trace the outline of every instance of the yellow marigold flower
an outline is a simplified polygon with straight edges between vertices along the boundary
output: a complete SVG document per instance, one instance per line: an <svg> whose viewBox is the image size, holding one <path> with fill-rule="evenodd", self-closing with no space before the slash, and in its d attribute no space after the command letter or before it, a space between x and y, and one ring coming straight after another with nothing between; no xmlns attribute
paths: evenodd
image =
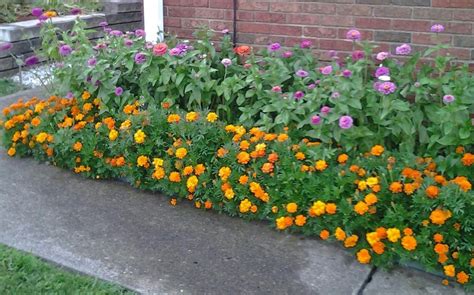
<svg viewBox="0 0 474 295"><path fill-rule="evenodd" d="M456 276L457 280L458 283L463 284L467 284L465 283L469 282L470 276L463 271L459 272Z"/></svg>
<svg viewBox="0 0 474 295"><path fill-rule="evenodd" d="M165 161L161 158L154 158L153 160L153 164L155 167L159 167L163 166L164 162Z"/></svg>
<svg viewBox="0 0 474 295"><path fill-rule="evenodd" d="M380 145L376 145L371 148L371 155L376 156L381 156L384 151L384 147Z"/></svg>
<svg viewBox="0 0 474 295"><path fill-rule="evenodd" d="M402 246L407 250L411 251L416 249L417 245L417 240L412 236L404 236L401 241Z"/></svg>
<svg viewBox="0 0 474 295"><path fill-rule="evenodd" d="M81 142L76 142L73 146L73 150L77 152L80 152L81 151L83 146Z"/></svg>
<svg viewBox="0 0 474 295"><path fill-rule="evenodd" d="M347 161L349 157L348 156L348 155L344 153L345 154L340 154L337 159L338 163L343 164L345 164Z"/></svg>
<svg viewBox="0 0 474 295"><path fill-rule="evenodd" d="M89 99L91 96L91 95L88 91L84 91L82 94L82 99L85 100Z"/></svg>
<svg viewBox="0 0 474 295"><path fill-rule="evenodd" d="M7 154L11 157L13 157L16 153L16 149L13 147L12 147L8 149Z"/></svg>
<svg viewBox="0 0 474 295"><path fill-rule="evenodd" d="M305 225L306 221L307 218L303 215L297 215L295 219L295 223L296 225L301 227Z"/></svg>
<svg viewBox="0 0 474 295"><path fill-rule="evenodd" d="M335 236L337 240L342 241L344 241L346 238L346 234L344 230L343 230L339 227L337 227L335 232Z"/></svg>
<svg viewBox="0 0 474 295"><path fill-rule="evenodd" d="M331 214L332 215L336 213L337 209L337 205L333 203L327 203L325 206L325 211L327 214Z"/></svg>
<svg viewBox="0 0 474 295"><path fill-rule="evenodd" d="M170 114L167 119L167 122L170 123L179 123L180 119L180 116L177 114Z"/></svg>
<svg viewBox="0 0 474 295"><path fill-rule="evenodd" d="M376 242L380 241L380 240L379 236L377 232L370 232L366 234L366 239L369 244L369 245L373 246Z"/></svg>
<svg viewBox="0 0 474 295"><path fill-rule="evenodd" d="M318 160L315 165L316 170L320 171L324 171L328 166L326 162L327 161L322 160Z"/></svg>
<svg viewBox="0 0 474 295"><path fill-rule="evenodd" d="M304 154L305 153L299 152L298 151L295 155L296 159L299 160L304 160L306 158Z"/></svg>
<svg viewBox="0 0 474 295"><path fill-rule="evenodd" d="M226 181L230 175L231 173L231 169L228 167L222 167L221 169L220 167L219 174L220 178L224 181Z"/></svg>
<svg viewBox="0 0 474 295"><path fill-rule="evenodd" d="M369 208L365 202L361 201L359 201L354 207L354 211L360 215L364 215L369 209Z"/></svg>
<svg viewBox="0 0 474 295"><path fill-rule="evenodd" d="M206 116L207 121L212 123L216 121L218 119L218 115L216 113L212 112L210 112L209 114L208 112L207 118Z"/></svg>
<svg viewBox="0 0 474 295"><path fill-rule="evenodd" d="M374 204L377 203L378 199L376 195L372 193L369 193L369 194L365 196L364 200L367 205L369 206Z"/></svg>
<svg viewBox="0 0 474 295"><path fill-rule="evenodd" d="M330 236L330 232L327 230L322 230L319 235L322 240L327 240Z"/></svg>
<svg viewBox="0 0 474 295"><path fill-rule="evenodd" d="M276 206L272 206L271 210L273 214L274 213L277 213L278 211L278 207Z"/></svg>
<svg viewBox="0 0 474 295"><path fill-rule="evenodd" d="M241 201L239 205L239 209L240 213L245 213L249 212L250 208L251 208L252 204L249 200L250 199L245 198L245 199Z"/></svg>
<svg viewBox="0 0 474 295"><path fill-rule="evenodd" d="M451 217L451 211L442 209L436 209L432 211L429 217L429 218L433 224L441 225L445 223L445 221Z"/></svg>
<svg viewBox="0 0 474 295"><path fill-rule="evenodd" d="M205 166L203 164L199 164L195 166L194 171L195 175L199 176L200 175L204 173L205 171Z"/></svg>
<svg viewBox="0 0 474 295"><path fill-rule="evenodd" d="M186 184L188 189L194 190L198 184L199 182L197 177L193 175L194 176L189 177L187 180Z"/></svg>
<svg viewBox="0 0 474 295"><path fill-rule="evenodd" d="M401 237L401 233L399 229L395 228L389 228L387 231L387 237L389 241L393 243L397 242L400 238Z"/></svg>
<svg viewBox="0 0 474 295"><path fill-rule="evenodd" d="M348 237L344 240L344 245L346 248L350 248L355 247L359 239L357 235L352 235Z"/></svg>
<svg viewBox="0 0 474 295"><path fill-rule="evenodd" d="M187 152L186 148L178 148L175 153L175 156L180 159L183 159L187 154Z"/></svg>
<svg viewBox="0 0 474 295"><path fill-rule="evenodd" d="M235 194L232 188L229 189L228 189L224 192L224 196L228 199L229 199L229 200L234 198Z"/></svg>
<svg viewBox="0 0 474 295"><path fill-rule="evenodd" d="M152 176L155 179L159 180L164 178L165 176L165 170L161 167L155 167L155 170Z"/></svg>
<svg viewBox="0 0 474 295"><path fill-rule="evenodd" d="M297 211L298 207L299 206L295 203L288 203L286 207L287 212L290 213L295 213Z"/></svg>
<svg viewBox="0 0 474 295"><path fill-rule="evenodd" d="M277 141L282 142L286 141L288 139L288 135L284 133L280 133L277 138Z"/></svg>
<svg viewBox="0 0 474 295"><path fill-rule="evenodd" d="M117 138L119 134L119 132L117 130L113 129L109 132L109 138L111 141L115 141Z"/></svg>
<svg viewBox="0 0 474 295"><path fill-rule="evenodd" d="M319 200L315 202L314 202L309 211L309 215L314 217L315 216L320 216L324 214L325 212L326 204L323 202Z"/></svg>
<svg viewBox="0 0 474 295"><path fill-rule="evenodd" d="M196 121L199 117L199 114L196 112L188 112L185 117L187 122L192 122Z"/></svg>
<svg viewBox="0 0 474 295"><path fill-rule="evenodd" d="M140 144L144 143L146 137L147 137L145 133L140 129L134 134L134 139L136 143Z"/></svg>
<svg viewBox="0 0 474 295"><path fill-rule="evenodd" d="M366 182L369 187L373 187L373 186L378 184L378 178L376 177L370 177L368 178L367 178Z"/></svg>
<svg viewBox="0 0 474 295"><path fill-rule="evenodd" d="M137 166L140 167L148 168L149 164L149 158L146 156L142 155L137 158Z"/></svg>
<svg viewBox="0 0 474 295"><path fill-rule="evenodd" d="M250 156L247 152L244 151L240 152L237 156L237 162L241 164L247 164L250 160Z"/></svg>
<svg viewBox="0 0 474 295"><path fill-rule="evenodd" d="M357 252L357 260L362 264L366 264L370 263L371 259L371 256L368 250L366 249L361 249L361 250Z"/></svg>
<svg viewBox="0 0 474 295"><path fill-rule="evenodd" d="M44 143L46 140L48 136L48 134L44 132L39 133L36 137L36 141L39 143Z"/></svg>
<svg viewBox="0 0 474 295"><path fill-rule="evenodd" d="M130 128L131 126L131 121L127 119L126 121L125 119L125 121L121 123L120 129L122 130L126 130Z"/></svg>
<svg viewBox="0 0 474 295"><path fill-rule="evenodd" d="M358 181L360 182L356 185L358 185L358 189L362 191L366 189L367 189L367 182L365 181Z"/></svg>
<svg viewBox="0 0 474 295"><path fill-rule="evenodd" d="M168 177L171 182L179 182L181 181L181 177L179 173L177 172L171 172L169 176L170 177Z"/></svg>
<svg viewBox="0 0 474 295"><path fill-rule="evenodd" d="M444 274L449 277L454 277L455 275L455 266L453 265L447 265L443 267L444 269Z"/></svg>

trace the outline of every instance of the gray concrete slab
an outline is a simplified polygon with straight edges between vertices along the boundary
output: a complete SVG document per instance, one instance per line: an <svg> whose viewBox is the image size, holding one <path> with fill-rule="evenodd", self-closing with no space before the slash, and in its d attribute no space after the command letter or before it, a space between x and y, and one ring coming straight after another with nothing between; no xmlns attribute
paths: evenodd
<svg viewBox="0 0 474 295"><path fill-rule="evenodd" d="M467 294L463 289L453 283L449 286L445 286L441 284L443 278L428 274L424 272L413 269L403 268L396 268L396 269L389 271L378 269L372 277L372 279L365 288L363 294L366 295L377 295L381 294L388 295L424 295L428 294L437 295L456 295Z"/></svg>
<svg viewBox="0 0 474 295"><path fill-rule="evenodd" d="M255 222L249 223L243 220L196 209L186 203L171 208L165 196L137 191L126 184L110 181L93 181L55 167L37 163L31 159L11 159L2 150L0 159L0 242L51 260L68 267L112 281L145 293L196 294L354 294L370 272L370 267L360 265L345 250L325 242L277 232L264 223Z"/></svg>

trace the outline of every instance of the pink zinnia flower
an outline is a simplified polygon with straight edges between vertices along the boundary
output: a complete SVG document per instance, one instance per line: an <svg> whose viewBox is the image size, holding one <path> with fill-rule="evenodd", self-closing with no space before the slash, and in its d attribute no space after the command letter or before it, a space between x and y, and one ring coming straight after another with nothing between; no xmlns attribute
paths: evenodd
<svg viewBox="0 0 474 295"><path fill-rule="evenodd" d="M390 82L383 82L378 85L377 90L378 91L381 93L383 93L385 95L391 94L391 93L395 92L396 88L396 86L394 83Z"/></svg>
<svg viewBox="0 0 474 295"><path fill-rule="evenodd" d="M13 46L13 44L8 42L3 42L5 43L0 43L0 51L6 51L10 50Z"/></svg>
<svg viewBox="0 0 474 295"><path fill-rule="evenodd" d="M320 111L323 115L327 115L331 110L332 109L328 106L323 106L320 110Z"/></svg>
<svg viewBox="0 0 474 295"><path fill-rule="evenodd" d="M278 51L281 47L282 46L278 43L274 43L272 44L271 44L268 46L268 50L274 52L274 51Z"/></svg>
<svg viewBox="0 0 474 295"><path fill-rule="evenodd" d="M399 55L409 55L411 52L411 46L407 44L403 44L400 46L396 47L396 54Z"/></svg>
<svg viewBox="0 0 474 295"><path fill-rule="evenodd" d="M303 91L298 91L294 93L294 99L298 101L299 100L305 96L303 95L305 95Z"/></svg>
<svg viewBox="0 0 474 295"><path fill-rule="evenodd" d="M293 54L293 52L291 51L285 51L282 55L283 58L290 58Z"/></svg>
<svg viewBox="0 0 474 295"><path fill-rule="evenodd" d="M153 51L153 55L157 56L161 56L167 53L168 47L166 43L159 43L155 45L154 44Z"/></svg>
<svg viewBox="0 0 474 295"><path fill-rule="evenodd" d="M348 31L346 35L346 38L350 40L357 41L361 40L361 34L358 30L352 29Z"/></svg>
<svg viewBox="0 0 474 295"><path fill-rule="evenodd" d="M378 67L375 72L375 77L380 78L378 77L383 76L390 75L390 71L389 68L385 67Z"/></svg>
<svg viewBox="0 0 474 295"><path fill-rule="evenodd" d="M389 57L391 55L387 52L380 52L376 55L376 59L380 61L382 61Z"/></svg>
<svg viewBox="0 0 474 295"><path fill-rule="evenodd" d="M312 42L309 40L303 40L300 44L300 48L304 49L309 48L312 46Z"/></svg>
<svg viewBox="0 0 474 295"><path fill-rule="evenodd" d="M297 71L296 74L298 76L303 78L308 76L309 75L308 72L307 72L302 69L301 69Z"/></svg>
<svg viewBox="0 0 474 295"><path fill-rule="evenodd" d="M350 69L345 69L344 71L343 69L342 75L347 78L352 76L352 71L348 70Z"/></svg>
<svg viewBox="0 0 474 295"><path fill-rule="evenodd" d="M340 116L339 123L340 128L344 129L348 129L352 127L353 125L353 118L350 116L346 115L341 117Z"/></svg>
<svg viewBox="0 0 474 295"><path fill-rule="evenodd" d="M445 29L443 25L439 24L434 24L431 28L431 32L438 33L440 33L444 31Z"/></svg>
<svg viewBox="0 0 474 295"><path fill-rule="evenodd" d="M273 86L272 88L272 92L277 92L278 93L282 91L281 87L279 86Z"/></svg>
<svg viewBox="0 0 474 295"><path fill-rule="evenodd" d="M123 88L121 87L116 87L115 91L114 91L117 96L119 96L123 94Z"/></svg>
<svg viewBox="0 0 474 295"><path fill-rule="evenodd" d="M320 68L320 72L324 75L328 75L332 73L333 69L334 68L330 65L328 66L327 66Z"/></svg>
<svg viewBox="0 0 474 295"><path fill-rule="evenodd" d="M365 57L365 53L364 52L360 50L357 50L352 53L352 59L355 61L362 59Z"/></svg>
<svg viewBox="0 0 474 295"><path fill-rule="evenodd" d="M313 115L311 118L311 124L315 125L319 125L321 122L321 117L318 115Z"/></svg>
<svg viewBox="0 0 474 295"><path fill-rule="evenodd" d="M443 102L446 104L453 103L451 102L455 101L455 97L452 95L444 95L443 98Z"/></svg>

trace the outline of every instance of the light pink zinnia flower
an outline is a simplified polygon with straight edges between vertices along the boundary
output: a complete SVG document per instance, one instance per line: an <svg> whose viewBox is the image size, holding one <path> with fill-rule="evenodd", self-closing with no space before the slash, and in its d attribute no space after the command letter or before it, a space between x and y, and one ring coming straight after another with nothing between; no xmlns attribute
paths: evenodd
<svg viewBox="0 0 474 295"><path fill-rule="evenodd" d="M344 129L348 129L352 127L353 125L353 118L350 116L346 115L341 117L340 116L339 123L340 128Z"/></svg>
<svg viewBox="0 0 474 295"><path fill-rule="evenodd" d="M409 55L411 52L411 46L407 44L403 44L400 46L396 47L396 54L399 55Z"/></svg>
<svg viewBox="0 0 474 295"><path fill-rule="evenodd" d="M380 52L376 55L376 59L380 61L382 61L389 57L391 55L387 52Z"/></svg>
<svg viewBox="0 0 474 295"><path fill-rule="evenodd" d="M334 68L330 65L328 66L327 66L320 68L320 72L324 75L328 75L332 73L333 69Z"/></svg>
<svg viewBox="0 0 474 295"><path fill-rule="evenodd" d="M431 28L431 32L438 33L440 33L444 31L445 29L443 25L439 24L434 24Z"/></svg>
<svg viewBox="0 0 474 295"><path fill-rule="evenodd" d="M452 95L444 95L443 98L443 102L446 104L452 103L455 99L456 98Z"/></svg>
<svg viewBox="0 0 474 295"><path fill-rule="evenodd" d="M354 29L352 29L348 31L346 35L346 38L350 40L357 41L361 40L361 34L358 30Z"/></svg>

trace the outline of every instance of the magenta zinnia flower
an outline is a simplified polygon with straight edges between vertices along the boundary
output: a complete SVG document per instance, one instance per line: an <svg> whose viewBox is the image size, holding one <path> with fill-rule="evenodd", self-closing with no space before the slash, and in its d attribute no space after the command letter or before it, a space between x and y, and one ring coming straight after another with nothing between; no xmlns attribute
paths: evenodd
<svg viewBox="0 0 474 295"><path fill-rule="evenodd" d="M399 55L409 55L411 52L411 46L407 44L403 44L400 46L396 47L396 54Z"/></svg>
<svg viewBox="0 0 474 295"><path fill-rule="evenodd" d="M119 96L123 94L123 88L121 87L116 87L115 91L114 91L117 96Z"/></svg>
<svg viewBox="0 0 474 295"><path fill-rule="evenodd" d="M59 49L59 51L60 55L65 56L67 56L71 54L72 53L72 49L69 45L65 44L66 45L62 45Z"/></svg>
<svg viewBox="0 0 474 295"><path fill-rule="evenodd" d="M391 94L391 93L395 92L396 88L396 86L394 83L390 82L382 82L384 83L379 83L376 90L385 95Z"/></svg>
<svg viewBox="0 0 474 295"><path fill-rule="evenodd" d="M134 59L135 63L138 64L142 64L146 61L146 57L145 53L141 52L139 52L135 54Z"/></svg>
<svg viewBox="0 0 474 295"><path fill-rule="evenodd" d="M118 30L112 30L108 33L113 36L119 37L123 35L123 32Z"/></svg>
<svg viewBox="0 0 474 295"><path fill-rule="evenodd" d="M390 74L390 72L389 68L385 67L378 67L375 72L375 77L379 78L381 76L385 76Z"/></svg>
<svg viewBox="0 0 474 295"><path fill-rule="evenodd" d="M293 52L291 51L286 51L282 53L282 57L285 58L290 58L293 54Z"/></svg>
<svg viewBox="0 0 474 295"><path fill-rule="evenodd" d="M340 128L344 129L348 129L352 127L353 125L353 120L351 116L346 115L341 117L340 116L339 123Z"/></svg>
<svg viewBox="0 0 474 295"><path fill-rule="evenodd" d="M365 53L364 52L360 50L357 50L352 53L352 59L355 61L362 59L365 57Z"/></svg>
<svg viewBox="0 0 474 295"><path fill-rule="evenodd" d="M3 42L5 43L0 43L0 52L2 51L6 51L10 50L13 46L13 44L8 42Z"/></svg>
<svg viewBox="0 0 474 295"><path fill-rule="evenodd" d="M126 39L124 41L124 45L128 47L132 46L134 42L132 41L134 40Z"/></svg>
<svg viewBox="0 0 474 295"><path fill-rule="evenodd" d="M38 7L34 7L33 9L32 7L31 14L36 17L40 17L43 13L43 9Z"/></svg>
<svg viewBox="0 0 474 295"><path fill-rule="evenodd" d="M318 115L313 115L311 118L311 124L315 125L319 125L321 122L321 117Z"/></svg>
<svg viewBox="0 0 474 295"><path fill-rule="evenodd" d="M71 14L74 15L78 15L82 13L82 10L80 8L74 7L76 8L72 8L70 11Z"/></svg>
<svg viewBox="0 0 474 295"><path fill-rule="evenodd" d="M136 32L134 33L136 37L145 37L146 35L145 31L142 29L138 29L134 31Z"/></svg>
<svg viewBox="0 0 474 295"><path fill-rule="evenodd" d="M87 60L89 61L87 63L89 67L94 67L97 63L97 59L94 57L91 58Z"/></svg>
<svg viewBox="0 0 474 295"><path fill-rule="evenodd" d="M357 41L361 40L361 34L358 30L352 29L348 31L346 35L346 38L350 40Z"/></svg>
<svg viewBox="0 0 474 295"><path fill-rule="evenodd" d="M303 95L305 95L303 91L298 91L294 93L294 99L298 101L299 100L305 96Z"/></svg>
<svg viewBox="0 0 474 295"><path fill-rule="evenodd" d="M331 110L332 109L328 106L323 106L320 111L323 115L327 115Z"/></svg>
<svg viewBox="0 0 474 295"><path fill-rule="evenodd" d="M453 103L451 102L455 101L455 97L452 95L444 95L443 98L443 102L446 104Z"/></svg>
<svg viewBox="0 0 474 295"><path fill-rule="evenodd" d="M25 65L27 66L31 66L37 64L39 62L39 58L37 56L33 55L34 56L31 56L25 59Z"/></svg>
<svg viewBox="0 0 474 295"><path fill-rule="evenodd" d="M300 44L300 48L304 49L309 48L312 46L312 42L309 40L303 40Z"/></svg>
<svg viewBox="0 0 474 295"><path fill-rule="evenodd" d="M272 43L274 44L270 44L268 47L268 50L273 52L279 50L281 47L282 46L278 43Z"/></svg>
<svg viewBox="0 0 474 295"><path fill-rule="evenodd" d="M351 77L352 75L352 71L348 70L350 69L345 69L344 71L343 69L342 75L347 78Z"/></svg>

